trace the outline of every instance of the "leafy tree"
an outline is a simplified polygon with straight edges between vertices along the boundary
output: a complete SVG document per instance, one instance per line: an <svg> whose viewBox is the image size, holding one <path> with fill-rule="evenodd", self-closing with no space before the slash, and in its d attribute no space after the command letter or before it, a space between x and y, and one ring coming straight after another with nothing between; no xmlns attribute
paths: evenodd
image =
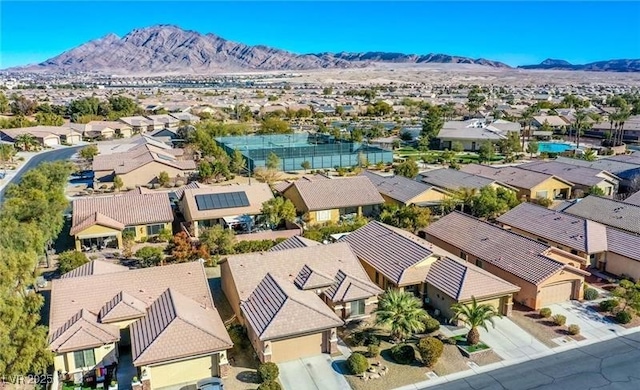
<svg viewBox="0 0 640 390"><path fill-rule="evenodd" d="M134 100L125 96L113 96L108 99L108 103L113 111L117 112L119 117L131 116L136 114L140 112L138 106Z"/></svg>
<svg viewBox="0 0 640 390"><path fill-rule="evenodd" d="M422 126L421 137L426 138L426 142L431 143L438 135L444 124L442 112L440 108L436 106L432 106L428 111L427 118L423 121Z"/></svg>
<svg viewBox="0 0 640 390"><path fill-rule="evenodd" d="M58 259L59 271L63 274L73 270L83 265L89 261L87 257L84 253L76 251L71 250L69 251L63 252L59 255Z"/></svg>
<svg viewBox="0 0 640 390"><path fill-rule="evenodd" d="M116 174L113 181L114 189L119 190L117 191L121 190L124 185L124 183L121 177L117 175Z"/></svg>
<svg viewBox="0 0 640 390"><path fill-rule="evenodd" d="M531 158L533 155L533 154L537 154L539 149L539 145L537 141L533 140L532 140L528 142L526 151L530 154Z"/></svg>
<svg viewBox="0 0 640 390"><path fill-rule="evenodd" d="M91 161L99 154L99 150L97 146L97 145L94 144L86 146L79 151L79 156L84 159L90 161Z"/></svg>
<svg viewBox="0 0 640 390"><path fill-rule="evenodd" d="M60 126L64 124L64 119L62 116L52 113L37 113L35 116L38 125L55 126Z"/></svg>
<svg viewBox="0 0 640 390"><path fill-rule="evenodd" d="M199 239L202 244L205 244L212 254L221 255L233 253L233 248L234 234L232 230L226 229L220 225L216 225L210 228L203 229L200 233Z"/></svg>
<svg viewBox="0 0 640 390"><path fill-rule="evenodd" d="M164 255L162 248L150 246L146 246L136 251L135 256L141 259L141 265L144 267L150 267L158 265L163 263Z"/></svg>
<svg viewBox="0 0 640 390"><path fill-rule="evenodd" d="M498 142L498 147L501 153L506 156L511 156L512 154L521 152L522 148L520 143L520 139L519 135L515 132L508 132L507 138L503 139Z"/></svg>
<svg viewBox="0 0 640 390"><path fill-rule="evenodd" d="M184 262L193 260L194 249L194 245L189 237L186 232L182 231L173 236L173 237L168 248L170 254L174 261L179 262Z"/></svg>
<svg viewBox="0 0 640 390"><path fill-rule="evenodd" d="M394 167L395 174L406 177L412 179L416 177L419 173L419 169L417 164L415 160L409 158Z"/></svg>
<svg viewBox="0 0 640 390"><path fill-rule="evenodd" d="M640 310L640 282L634 283L628 280L622 280L619 285L619 287L615 288L612 293L614 297L618 298L620 302L621 307L621 311L627 311L627 309L631 309L637 314Z"/></svg>
<svg viewBox="0 0 640 390"><path fill-rule="evenodd" d="M281 176L281 172L276 169L270 169L263 167L259 167L254 171L253 175L256 179L267 184L271 184L279 180Z"/></svg>
<svg viewBox="0 0 640 390"><path fill-rule="evenodd" d="M374 311L376 315L376 324L391 327L391 336L398 340L404 340L414 333L424 330L424 321L428 316L427 312L423 309L421 301L410 293L398 290L387 290L380 298L378 304L378 308Z"/></svg>
<svg viewBox="0 0 640 390"><path fill-rule="evenodd" d="M276 197L267 201L262 204L262 212L267 221L272 228L280 225L284 221L293 221L296 217L296 209L293 203L288 199L281 197Z"/></svg>
<svg viewBox="0 0 640 390"><path fill-rule="evenodd" d="M468 304L457 303L451 306L451 310L455 313L453 320L462 322L471 328L467 335L467 341L469 345L475 345L479 343L480 337L478 327L481 327L488 331L487 323L491 323L495 328L494 319L496 317L502 317L493 305L487 304L478 304L474 296L472 298L472 302Z"/></svg>
<svg viewBox="0 0 640 390"><path fill-rule="evenodd" d="M169 174L165 171L161 171L158 176L158 182L161 186L165 186L169 184L170 183L170 179Z"/></svg>
<svg viewBox="0 0 640 390"><path fill-rule="evenodd" d="M240 175L241 171L247 167L246 161L242 153L239 149L235 149L231 157L230 166L230 170L235 173Z"/></svg>
<svg viewBox="0 0 640 390"><path fill-rule="evenodd" d="M311 163L308 161L306 160L301 163L301 168L303 168L305 172L306 173L311 167Z"/></svg>
<svg viewBox="0 0 640 390"><path fill-rule="evenodd" d="M464 151L464 146L462 142L458 141L454 141L451 146L453 152L460 153Z"/></svg>
<svg viewBox="0 0 640 390"><path fill-rule="evenodd" d="M0 91L0 114L6 113L8 111L9 107L9 101L5 94L4 93Z"/></svg>
<svg viewBox="0 0 640 390"><path fill-rule="evenodd" d="M519 204L519 201L515 192L502 188L495 188L490 186L486 186L481 188L479 192L471 199L471 204L470 208L473 215L482 218L494 218L504 213Z"/></svg>
<svg viewBox="0 0 640 390"><path fill-rule="evenodd" d="M484 141L480 146L479 150L478 151L478 159L480 163L484 162L491 161L495 155L495 148L493 144L489 141Z"/></svg>
<svg viewBox="0 0 640 390"><path fill-rule="evenodd" d="M12 161L16 153L16 151L13 145L9 144L0 144L0 160L3 164L3 165L7 163L8 162Z"/></svg>
<svg viewBox="0 0 640 390"><path fill-rule="evenodd" d="M17 115L21 115L28 116L34 114L37 106L37 103L21 95L13 95L12 100L10 107L12 114Z"/></svg>
<svg viewBox="0 0 640 390"><path fill-rule="evenodd" d="M333 88L331 87L325 87L323 90L323 95L328 96L328 95L332 95L333 93Z"/></svg>
<svg viewBox="0 0 640 390"><path fill-rule="evenodd" d="M122 233L123 251L123 255L127 258L128 258L132 257L133 253L132 254L132 249L135 242L135 238L136 236L134 232L130 231L125 231Z"/></svg>
<svg viewBox="0 0 640 390"><path fill-rule="evenodd" d="M408 230L415 233L421 229L427 227L431 221L431 213L429 209L413 205L405 206L385 205L380 217L381 222L403 229Z"/></svg>
<svg viewBox="0 0 640 390"><path fill-rule="evenodd" d="M601 196L605 196L605 193L603 189L595 185L589 188L588 194L590 195Z"/></svg>
<svg viewBox="0 0 640 390"><path fill-rule="evenodd" d="M280 119L274 118L267 118L262 121L260 128L257 132L257 134L285 134L292 133L292 129L290 127L288 123Z"/></svg>
<svg viewBox="0 0 640 390"><path fill-rule="evenodd" d="M198 165L198 174L200 178L203 182L208 182L213 176L213 169L210 163L210 162L202 160Z"/></svg>
<svg viewBox="0 0 640 390"><path fill-rule="evenodd" d="M366 112L366 116L375 116L377 117L389 115L393 112L393 108L387 103L383 101L377 101L376 103L367 107Z"/></svg>
<svg viewBox="0 0 640 390"><path fill-rule="evenodd" d="M281 160L279 156L273 152L270 152L268 156L266 158L265 164L268 169L278 170L281 166Z"/></svg>
<svg viewBox="0 0 640 390"><path fill-rule="evenodd" d="M477 88L472 88L469 92L467 98L468 99L467 104L468 110L473 114L477 113L482 105L486 101L486 97L483 95L481 95L481 91Z"/></svg>
<svg viewBox="0 0 640 390"><path fill-rule="evenodd" d="M74 122L80 117L86 115L101 116L105 112L101 112L100 105L100 100L95 97L85 97L72 101L69 105L69 112Z"/></svg>

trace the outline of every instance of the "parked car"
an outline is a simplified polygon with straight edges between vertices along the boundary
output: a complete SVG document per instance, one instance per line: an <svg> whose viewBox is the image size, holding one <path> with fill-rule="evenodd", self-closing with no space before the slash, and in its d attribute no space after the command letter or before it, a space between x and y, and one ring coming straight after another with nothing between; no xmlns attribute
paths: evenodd
<svg viewBox="0 0 640 390"><path fill-rule="evenodd" d="M222 379L214 377L209 378L203 379L198 381L196 387L197 390L223 390L223 386Z"/></svg>

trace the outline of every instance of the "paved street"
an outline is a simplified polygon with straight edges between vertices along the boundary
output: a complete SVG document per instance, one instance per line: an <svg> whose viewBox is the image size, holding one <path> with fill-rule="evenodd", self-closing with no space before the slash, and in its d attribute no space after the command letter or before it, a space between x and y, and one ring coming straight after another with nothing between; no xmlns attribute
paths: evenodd
<svg viewBox="0 0 640 390"><path fill-rule="evenodd" d="M87 145L80 145L80 146L60 148L37 154L32 157L10 178L11 172L7 172L8 181L4 180L0 182L0 203L2 203L6 187L10 183L17 183L24 174L30 169L44 162L49 162L68 159L80 149Z"/></svg>
<svg viewBox="0 0 640 390"><path fill-rule="evenodd" d="M492 389L526 390L530 389L545 390L571 390L576 389L585 390L589 389L612 390L640 389L640 333L634 333L629 335L547 356L542 358L453 381L446 383L433 384L440 390L469 390Z"/></svg>

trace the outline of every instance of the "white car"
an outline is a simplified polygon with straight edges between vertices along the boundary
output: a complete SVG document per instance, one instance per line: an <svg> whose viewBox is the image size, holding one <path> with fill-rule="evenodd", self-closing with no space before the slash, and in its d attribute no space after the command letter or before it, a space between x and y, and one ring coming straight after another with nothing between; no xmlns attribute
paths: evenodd
<svg viewBox="0 0 640 390"><path fill-rule="evenodd" d="M223 386L222 379L214 377L203 379L197 382L196 387L197 390L223 390Z"/></svg>

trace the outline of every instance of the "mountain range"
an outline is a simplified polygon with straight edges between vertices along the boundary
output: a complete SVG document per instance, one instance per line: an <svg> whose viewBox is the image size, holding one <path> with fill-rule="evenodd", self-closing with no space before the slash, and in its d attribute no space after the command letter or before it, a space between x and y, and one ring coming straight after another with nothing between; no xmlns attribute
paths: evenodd
<svg viewBox="0 0 640 390"><path fill-rule="evenodd" d="M261 45L251 46L230 41L213 34L202 34L194 31L184 30L174 25L158 25L131 31L123 37L112 34L90 41L39 64L8 69L14 71L70 72L95 72L111 74L150 74L167 73L200 74L224 71L255 70L297 70L365 67L374 63L407 63L411 64L448 63L474 64L496 68L511 68L506 63L480 58L473 58L443 54L430 54L422 55L384 52L298 54ZM623 60L605 61L582 65L573 65L563 60L547 60L540 64L519 67L525 69L554 69L608 71L640 71L640 60Z"/></svg>

